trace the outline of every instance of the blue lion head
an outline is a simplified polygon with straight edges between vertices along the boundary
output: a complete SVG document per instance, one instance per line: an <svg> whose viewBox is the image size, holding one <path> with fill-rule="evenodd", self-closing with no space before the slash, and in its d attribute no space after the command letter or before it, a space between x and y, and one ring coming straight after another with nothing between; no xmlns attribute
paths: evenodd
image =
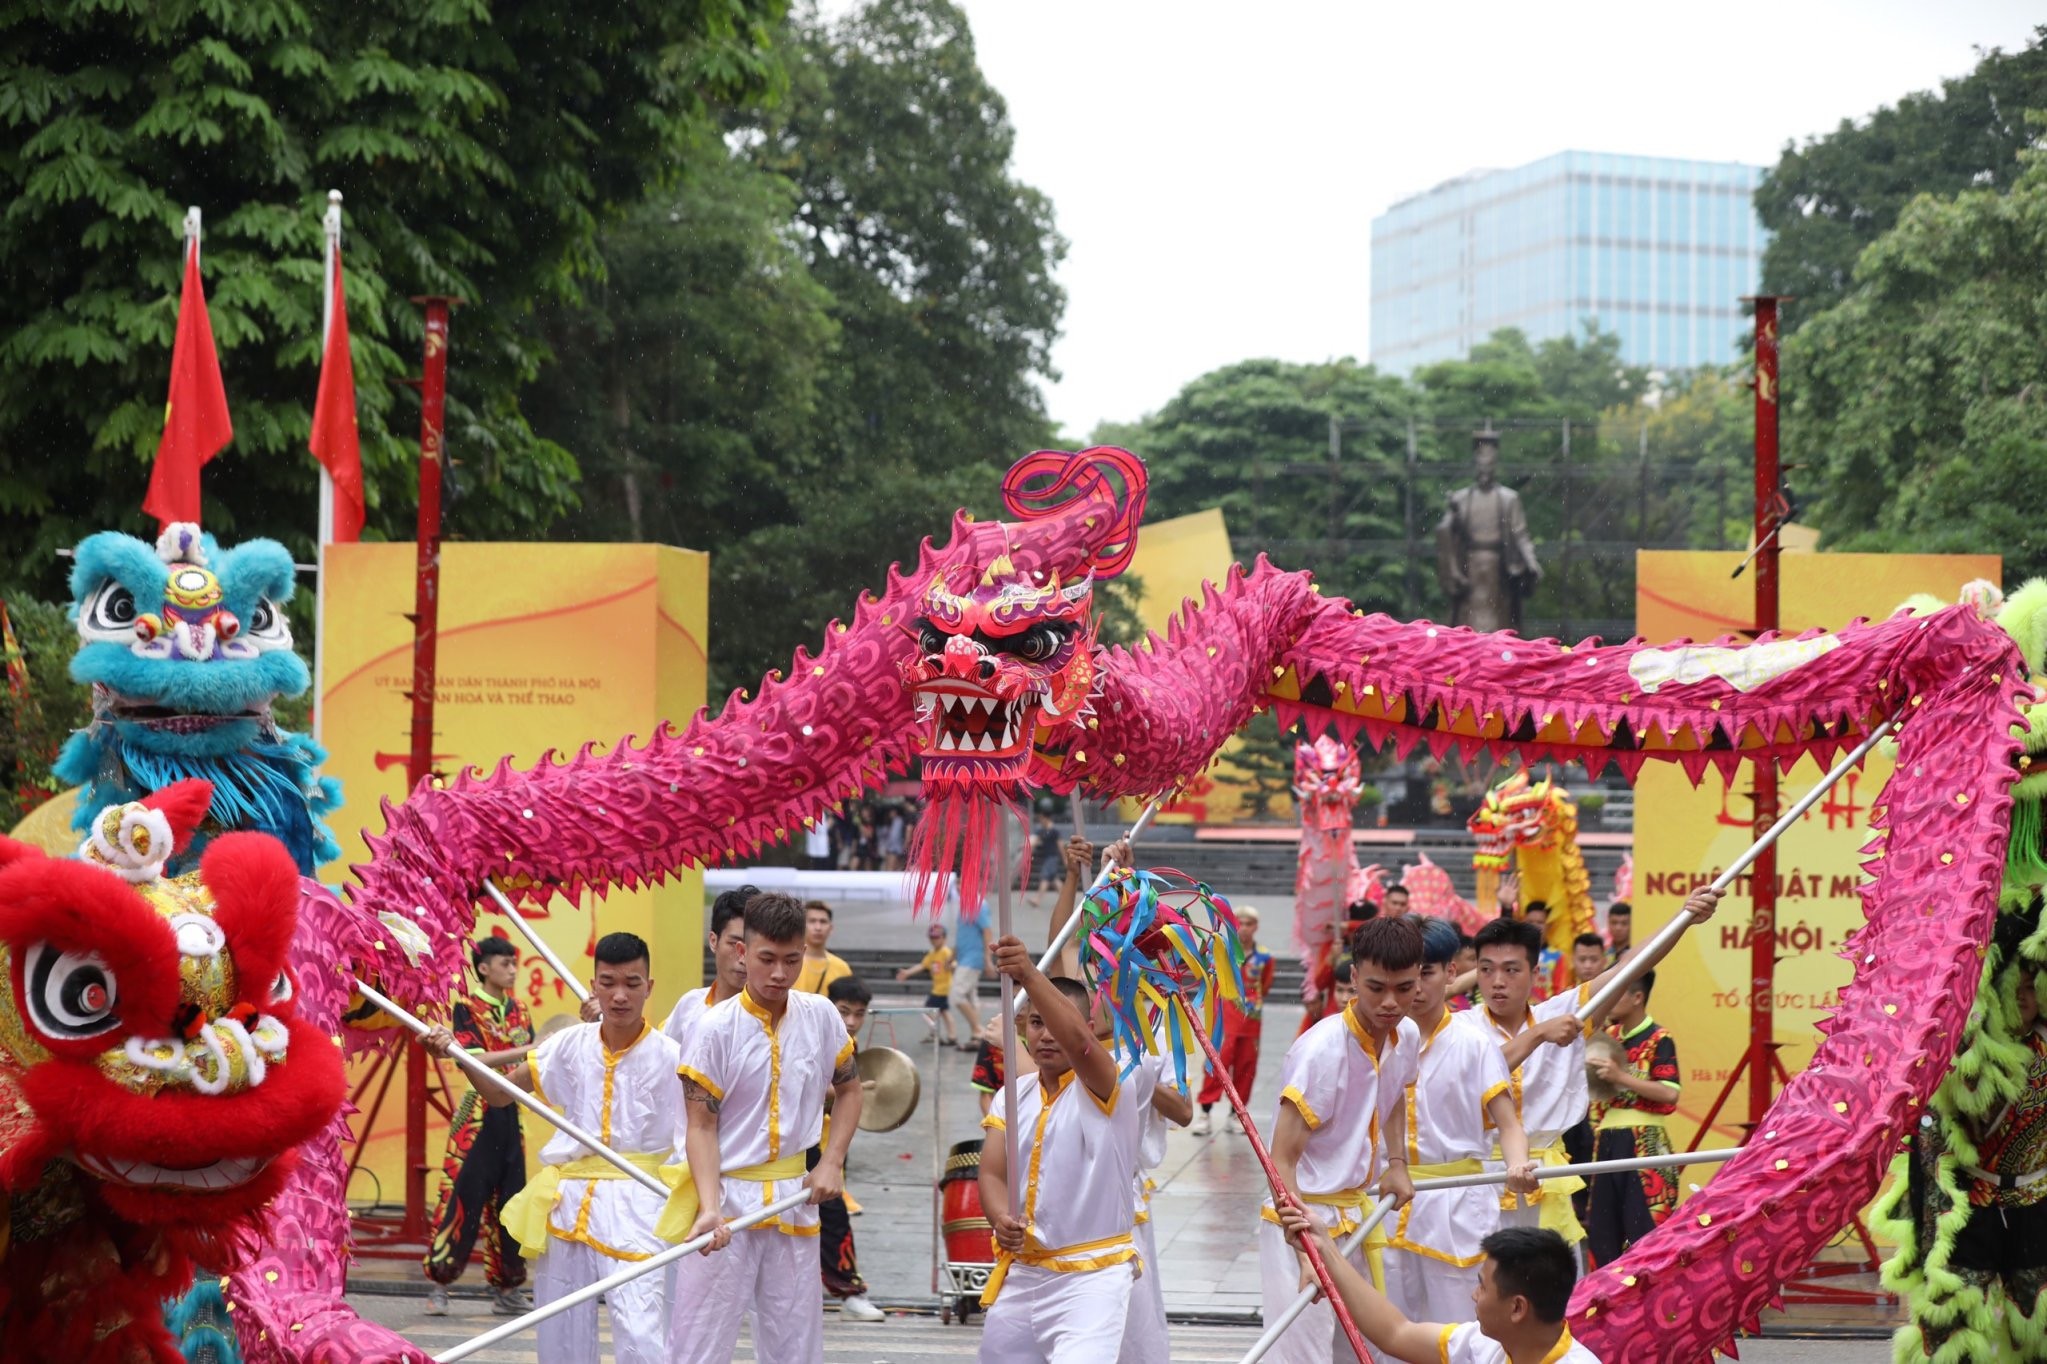
<svg viewBox="0 0 2047 1364"><path fill-rule="evenodd" d="M189 523L173 523L153 545L117 532L96 533L78 545L70 583L80 646L69 667L74 680L92 687L93 720L68 743L54 770L61 779L83 785L79 822L107 803L126 800L188 776L213 781L216 799L201 833L255 828L285 840L305 872L339 854L318 816L338 804L338 787L314 773L324 754L308 738L277 729L270 710L275 699L298 697L310 688L308 668L296 653L285 608L294 590L294 565L288 552L275 541L260 538L226 550ZM185 857L196 858L203 839Z"/></svg>

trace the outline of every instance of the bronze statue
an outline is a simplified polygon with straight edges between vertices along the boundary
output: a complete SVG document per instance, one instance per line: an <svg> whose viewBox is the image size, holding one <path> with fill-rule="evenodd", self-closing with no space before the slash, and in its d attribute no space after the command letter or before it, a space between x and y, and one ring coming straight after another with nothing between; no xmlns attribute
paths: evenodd
<svg viewBox="0 0 2047 1364"><path fill-rule="evenodd" d="M1499 437L1489 428L1474 434L1474 484L1453 491L1436 533L1439 583L1452 604L1450 623L1486 632L1522 628L1522 601L1540 579L1541 573L1518 493L1497 483Z"/></svg>

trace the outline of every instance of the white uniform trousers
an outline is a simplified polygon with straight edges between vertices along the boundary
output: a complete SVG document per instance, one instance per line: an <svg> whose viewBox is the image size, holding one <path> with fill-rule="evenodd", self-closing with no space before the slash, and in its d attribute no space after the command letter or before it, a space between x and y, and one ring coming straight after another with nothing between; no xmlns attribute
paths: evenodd
<svg viewBox="0 0 2047 1364"><path fill-rule="evenodd" d="M1133 1236L1144 1269L1131 1291L1121 1350L1118 1356L1119 1364L1170 1364L1170 1342L1153 1221L1148 1218L1134 1227Z"/></svg>
<svg viewBox="0 0 2047 1364"><path fill-rule="evenodd" d="M1355 1358L1333 1310L1325 1300L1317 1298L1263 1357L1272 1364L1323 1364ZM1260 1220L1258 1231L1261 1278L1262 1321L1270 1325L1284 1313L1301 1291L1303 1266L1278 1224ZM1349 1263L1369 1280L1370 1272L1362 1246L1348 1257ZM1331 1209L1310 1204L1310 1213L1325 1225L1331 1225ZM1375 1362L1385 1358L1368 1345L1368 1353Z"/></svg>
<svg viewBox="0 0 2047 1364"><path fill-rule="evenodd" d="M996 1302L987 1311L978 1358L981 1364L1115 1364L1123 1337L1132 1293L1134 1266L1128 1262L1092 1271L1060 1272L1024 1265L1011 1265Z"/></svg>
<svg viewBox="0 0 2047 1364"><path fill-rule="evenodd" d="M1475 1319L1473 1292L1479 1279L1479 1264L1467 1268L1391 1246L1382 1252L1388 1299L1412 1321L1454 1324Z"/></svg>
<svg viewBox="0 0 2047 1364"><path fill-rule="evenodd" d="M671 1302L669 1330L671 1364L728 1364L733 1357L742 1318L752 1313L755 1358L780 1364L822 1364L822 1294L818 1278L818 1239L770 1229L748 1229L735 1233L725 1249L685 1256L677 1263Z"/></svg>
<svg viewBox="0 0 2047 1364"><path fill-rule="evenodd" d="M618 1364L665 1364L667 1335L663 1297L665 1274L656 1269L604 1294L610 1313L612 1345L611 1357ZM632 1262L611 1258L586 1245L556 1238L532 1266L535 1306L543 1306L629 1266ZM592 1299L536 1325L538 1356L550 1364L600 1364L598 1300Z"/></svg>

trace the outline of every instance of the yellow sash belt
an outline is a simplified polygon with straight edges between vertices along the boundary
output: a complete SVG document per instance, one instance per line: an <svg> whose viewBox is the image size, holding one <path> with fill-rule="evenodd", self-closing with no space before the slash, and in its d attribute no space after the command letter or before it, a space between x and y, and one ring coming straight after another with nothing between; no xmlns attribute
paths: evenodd
<svg viewBox="0 0 2047 1364"><path fill-rule="evenodd" d="M685 1165L673 1165L662 1168L661 1177L670 1185L671 1193L656 1223L656 1233L665 1240L676 1243L686 1240L699 1215L700 1205L694 1181ZM799 1152L776 1160L752 1166L724 1171L721 1177L766 1183L803 1178L806 1173L804 1153Z"/></svg>
<svg viewBox="0 0 2047 1364"><path fill-rule="evenodd" d="M1540 1207L1540 1226L1557 1232L1570 1245L1584 1240L1586 1234L1576 1215L1570 1195L1586 1187L1584 1181L1576 1175L1540 1181L1534 1194L1523 1196L1505 1192L1501 1195L1502 1211L1514 1211L1523 1206ZM1569 1165L1571 1161L1560 1140L1551 1145L1531 1152L1531 1159L1539 1166L1547 1168Z"/></svg>
<svg viewBox="0 0 2047 1364"><path fill-rule="evenodd" d="M592 1154L563 1165L543 1165L535 1177L500 1210L500 1221L518 1243L524 1256L532 1260L548 1249L550 1217L563 1179L622 1180L628 1177L607 1159ZM632 1166L669 1181L668 1168L661 1165L670 1155L669 1151L622 1153Z"/></svg>
<svg viewBox="0 0 2047 1364"><path fill-rule="evenodd" d="M1013 1253L998 1250L994 1268L990 1274L980 1300L984 1309L994 1304L1010 1266L1014 1263L1043 1268L1058 1272L1085 1272L1128 1262L1137 1256L1131 1233L1125 1233L1067 1247L1044 1248L1027 1236L1025 1250Z"/></svg>

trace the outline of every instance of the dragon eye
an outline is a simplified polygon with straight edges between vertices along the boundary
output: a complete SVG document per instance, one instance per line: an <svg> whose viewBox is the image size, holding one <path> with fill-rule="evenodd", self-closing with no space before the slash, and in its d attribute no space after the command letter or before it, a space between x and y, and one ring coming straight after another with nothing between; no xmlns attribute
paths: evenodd
<svg viewBox="0 0 2047 1364"><path fill-rule="evenodd" d="M104 961L91 954L61 952L46 942L33 946L24 959L25 990L32 1020L40 1031L53 1040L77 1040L96 1036L116 1029L121 1024L113 1011L118 996L114 975Z"/></svg>
<svg viewBox="0 0 2047 1364"><path fill-rule="evenodd" d="M139 614L133 593L117 582L109 582L100 588L86 606L81 619L82 632L125 634L134 630Z"/></svg>
<svg viewBox="0 0 2047 1364"><path fill-rule="evenodd" d="M1031 662L1042 662L1050 659L1056 655L1065 642L1066 636L1055 627L1048 625L1035 626L1019 635L1011 644L1008 651L1015 656Z"/></svg>
<svg viewBox="0 0 2047 1364"><path fill-rule="evenodd" d="M920 651L927 655L943 653L946 647L948 637L932 625L926 624L921 629L919 640Z"/></svg>
<svg viewBox="0 0 2047 1364"><path fill-rule="evenodd" d="M281 1004L289 1001L293 996L293 987L288 971L281 971L269 990L268 1002L273 1005Z"/></svg>

